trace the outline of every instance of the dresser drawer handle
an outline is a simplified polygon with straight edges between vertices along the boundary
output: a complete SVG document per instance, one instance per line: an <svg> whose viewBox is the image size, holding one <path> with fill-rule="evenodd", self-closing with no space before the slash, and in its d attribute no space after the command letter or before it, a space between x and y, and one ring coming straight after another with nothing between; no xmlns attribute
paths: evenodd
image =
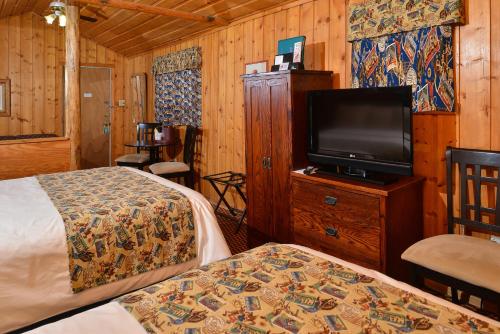
<svg viewBox="0 0 500 334"><path fill-rule="evenodd" d="M337 198L330 196L326 196L324 202L328 205L335 206L337 202Z"/></svg>
<svg viewBox="0 0 500 334"><path fill-rule="evenodd" d="M332 227L327 227L325 230L327 236L334 237L338 237L338 230L336 228Z"/></svg>

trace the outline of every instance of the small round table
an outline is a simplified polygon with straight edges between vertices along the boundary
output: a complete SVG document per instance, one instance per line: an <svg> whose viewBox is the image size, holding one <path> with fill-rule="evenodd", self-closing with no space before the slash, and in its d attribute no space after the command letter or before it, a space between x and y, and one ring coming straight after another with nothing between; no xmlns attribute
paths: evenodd
<svg viewBox="0 0 500 334"><path fill-rule="evenodd" d="M176 146L176 140L170 141L163 141L138 141L131 143L124 144L128 147L134 147L140 150L148 150L150 154L149 163L155 163L160 161L160 155L159 153L161 148L171 146Z"/></svg>

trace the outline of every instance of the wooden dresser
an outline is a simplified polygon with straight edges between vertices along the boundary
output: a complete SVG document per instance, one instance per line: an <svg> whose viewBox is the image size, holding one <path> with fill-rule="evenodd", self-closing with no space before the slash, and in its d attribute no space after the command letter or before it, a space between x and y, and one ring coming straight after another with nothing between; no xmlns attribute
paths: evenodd
<svg viewBox="0 0 500 334"><path fill-rule="evenodd" d="M422 238L422 193L423 177L402 177L398 182L385 186L380 186L315 174L307 176L299 172L291 172L292 186L291 207L292 215L292 227L294 242L326 253L356 264L383 272L396 279L408 281L409 276L407 267L399 257L405 249Z"/></svg>
<svg viewBox="0 0 500 334"><path fill-rule="evenodd" d="M333 85L333 73L321 71L282 71L243 76L244 82L244 87L246 123L246 146L248 229L248 243L251 248L269 241L286 242L291 242L290 227L290 172L294 169L302 168L307 166L306 152L307 134L307 111L306 92L310 90L331 89Z"/></svg>

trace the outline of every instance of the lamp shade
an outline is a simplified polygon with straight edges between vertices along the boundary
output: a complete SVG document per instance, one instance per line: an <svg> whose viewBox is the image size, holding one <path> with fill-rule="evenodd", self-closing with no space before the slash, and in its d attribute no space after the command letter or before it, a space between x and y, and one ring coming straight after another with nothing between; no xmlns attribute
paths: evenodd
<svg viewBox="0 0 500 334"><path fill-rule="evenodd" d="M46 15L45 18L46 22L50 25L52 24L57 17L55 14L48 14L50 15Z"/></svg>
<svg viewBox="0 0 500 334"><path fill-rule="evenodd" d="M65 27L66 25L66 16L63 14L59 16L59 26L61 27Z"/></svg>

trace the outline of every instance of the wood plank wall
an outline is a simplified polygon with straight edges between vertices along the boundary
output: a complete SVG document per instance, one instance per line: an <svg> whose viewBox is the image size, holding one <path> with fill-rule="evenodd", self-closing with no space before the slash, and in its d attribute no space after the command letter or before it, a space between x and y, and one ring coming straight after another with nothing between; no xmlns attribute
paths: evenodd
<svg viewBox="0 0 500 334"><path fill-rule="evenodd" d="M460 27L456 33L457 38L456 49L458 56L458 92L460 107L460 113L457 124L458 142L461 147L485 149L500 150L500 100L499 96L500 88L500 1L494 0L468 0L467 5L468 20L467 25Z"/></svg>
<svg viewBox="0 0 500 334"><path fill-rule="evenodd" d="M45 111L48 105L54 103L55 99L53 80L46 83L45 80L55 68L55 27L43 27L31 12L20 16L13 16L0 19L0 78L11 78L11 117L0 117L0 135L11 135L35 133L55 133L55 108ZM33 113L33 110L44 110L44 112Z"/></svg>
<svg viewBox="0 0 500 334"><path fill-rule="evenodd" d="M47 25L42 17L33 13L26 13L19 16L13 16L0 19L0 78L11 78L11 117L0 117L0 135L12 135L42 133L54 133L58 135L63 135L63 66L65 57L64 30L56 25ZM108 66L113 68L114 106L118 99L123 98L123 56L82 37L81 46L81 63L99 66ZM120 113L115 111L116 124L121 124ZM117 137L122 135L121 127L112 133ZM114 143L122 143L121 139L115 138Z"/></svg>

